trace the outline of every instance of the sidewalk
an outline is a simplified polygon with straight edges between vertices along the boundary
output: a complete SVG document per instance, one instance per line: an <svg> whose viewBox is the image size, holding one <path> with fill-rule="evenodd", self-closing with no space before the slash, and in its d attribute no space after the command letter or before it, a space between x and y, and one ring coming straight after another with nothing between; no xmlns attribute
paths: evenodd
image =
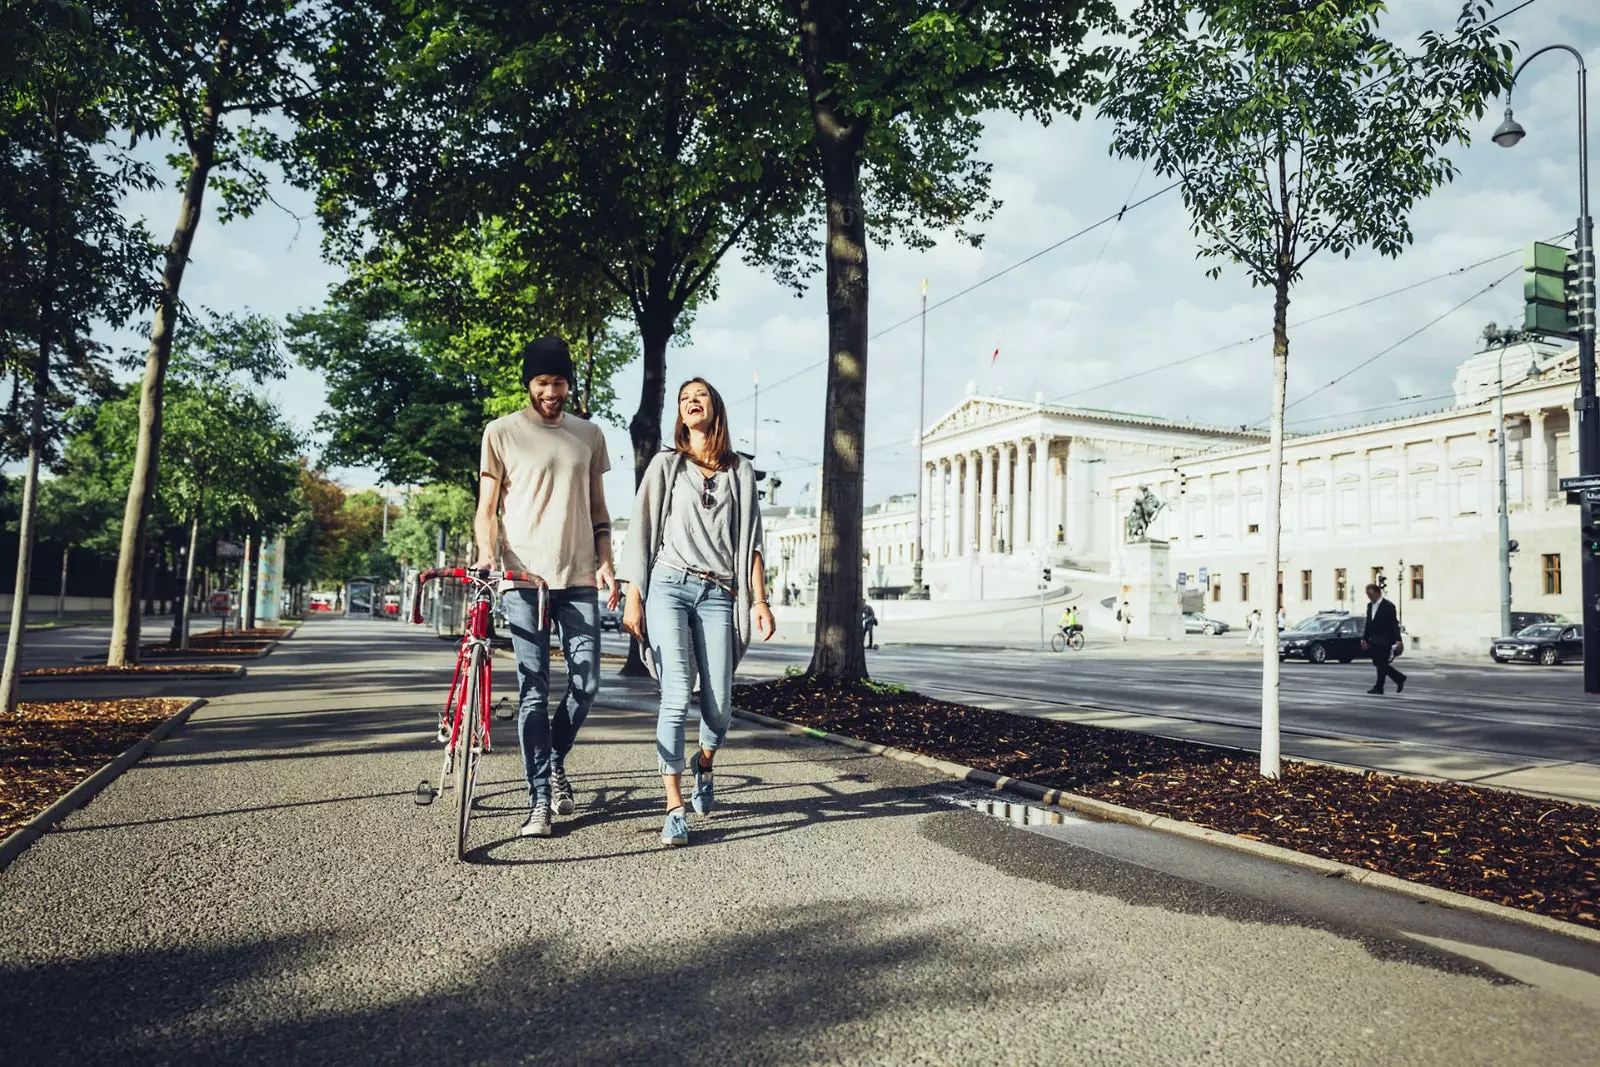
<svg viewBox="0 0 1600 1067"><path fill-rule="evenodd" d="M383 623L315 621L0 876L0 1015L23 1062L580 1063L1055 1062L1137 1064L1371 1062L1584 1064L1600 1035L1593 1008L1541 987L1493 981L1494 972L1454 954L1449 936L1436 948L1371 930L1329 928L1267 903L1186 881L951 807L951 784L918 769L739 724L718 764L719 814L695 820L692 846L663 850L651 715L602 698L569 765L581 807L548 841L517 840L525 802L510 724L496 723L497 751L486 760L471 863L454 863L450 798L418 808L412 789L438 772L431 720L449 677L450 649L434 638Z"/></svg>

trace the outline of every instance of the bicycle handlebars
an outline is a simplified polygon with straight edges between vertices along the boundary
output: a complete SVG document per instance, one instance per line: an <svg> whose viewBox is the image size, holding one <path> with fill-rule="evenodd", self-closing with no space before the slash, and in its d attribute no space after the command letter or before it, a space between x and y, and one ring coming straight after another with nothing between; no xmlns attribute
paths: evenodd
<svg viewBox="0 0 1600 1067"><path fill-rule="evenodd" d="M538 576L529 572L466 568L443 568L424 571L418 575L413 593L411 622L415 625L421 625L424 621L421 612L421 594L423 586L429 581L440 579L472 580L486 583L506 581L521 582L532 584L543 590L547 590L547 583Z"/></svg>

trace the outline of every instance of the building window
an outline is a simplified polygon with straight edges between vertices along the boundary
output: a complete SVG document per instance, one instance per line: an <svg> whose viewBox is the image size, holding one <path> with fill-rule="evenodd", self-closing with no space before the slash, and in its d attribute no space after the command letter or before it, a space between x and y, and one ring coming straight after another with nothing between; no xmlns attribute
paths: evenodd
<svg viewBox="0 0 1600 1067"><path fill-rule="evenodd" d="M1248 527L1248 534L1259 534L1260 528L1258 523L1251 523Z"/></svg>
<svg viewBox="0 0 1600 1067"><path fill-rule="evenodd" d="M1313 598L1313 572L1310 570L1302 570L1301 575L1301 597L1302 601L1311 601Z"/></svg>
<svg viewBox="0 0 1600 1067"><path fill-rule="evenodd" d="M1383 590L1385 584L1384 579L1384 568L1380 566L1376 566L1371 568L1369 582Z"/></svg>
<svg viewBox="0 0 1600 1067"><path fill-rule="evenodd" d="M1552 595L1562 593L1560 554L1543 554L1542 559L1543 585L1545 595Z"/></svg>
<svg viewBox="0 0 1600 1067"><path fill-rule="evenodd" d="M1424 567L1420 565L1412 565L1410 569L1410 595L1413 600L1419 600L1424 599Z"/></svg>
<svg viewBox="0 0 1600 1067"><path fill-rule="evenodd" d="M1248 602L1250 599L1250 576L1248 572L1244 572L1239 575L1240 583L1240 598L1241 602Z"/></svg>
<svg viewBox="0 0 1600 1067"><path fill-rule="evenodd" d="M1342 603L1348 599L1347 569L1339 568L1335 570L1335 601Z"/></svg>
<svg viewBox="0 0 1600 1067"><path fill-rule="evenodd" d="M1213 603L1220 603L1222 598L1222 584L1220 578L1213 581L1211 592L1212 594L1211 598Z"/></svg>

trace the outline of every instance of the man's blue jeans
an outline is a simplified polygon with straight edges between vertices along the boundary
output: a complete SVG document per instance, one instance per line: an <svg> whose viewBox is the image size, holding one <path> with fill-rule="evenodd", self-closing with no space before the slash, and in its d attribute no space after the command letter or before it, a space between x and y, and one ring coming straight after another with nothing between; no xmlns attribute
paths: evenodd
<svg viewBox="0 0 1600 1067"><path fill-rule="evenodd" d="M696 670L701 681L699 744L703 750L715 752L721 745L731 723L735 636L732 595L717 584L662 565L652 571L645 607L647 634L657 663L661 695L657 730L658 767L663 776L684 772L685 724Z"/></svg>
<svg viewBox="0 0 1600 1067"><path fill-rule="evenodd" d="M518 681L518 730L530 800L549 799L551 765L563 763L596 696L599 684L600 644L598 589L589 587L549 590L549 624L557 628L569 678L567 692L553 718L548 713L549 681L549 628L537 628L537 590L513 588L501 597L516 657Z"/></svg>

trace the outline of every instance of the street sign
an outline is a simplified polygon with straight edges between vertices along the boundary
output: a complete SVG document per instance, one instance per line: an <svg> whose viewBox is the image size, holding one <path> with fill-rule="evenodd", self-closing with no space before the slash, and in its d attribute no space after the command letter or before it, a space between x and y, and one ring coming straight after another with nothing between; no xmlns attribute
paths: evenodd
<svg viewBox="0 0 1600 1067"><path fill-rule="evenodd" d="M219 559L238 558L244 558L244 548L242 544L226 540L217 540L215 549L216 555ZM1600 480L1595 483L1600 486Z"/></svg>
<svg viewBox="0 0 1600 1067"><path fill-rule="evenodd" d="M1560 478L1559 487L1562 491L1600 490L1600 474L1594 475L1582 475L1574 477Z"/></svg>
<svg viewBox="0 0 1600 1067"><path fill-rule="evenodd" d="M1177 579L1177 585L1181 588L1186 588L1187 584L1187 572L1178 572Z"/></svg>
<svg viewBox="0 0 1600 1067"><path fill-rule="evenodd" d="M1198 571L1198 584L1203 587L1208 586L1208 580L1209 576L1207 568L1201 567Z"/></svg>

